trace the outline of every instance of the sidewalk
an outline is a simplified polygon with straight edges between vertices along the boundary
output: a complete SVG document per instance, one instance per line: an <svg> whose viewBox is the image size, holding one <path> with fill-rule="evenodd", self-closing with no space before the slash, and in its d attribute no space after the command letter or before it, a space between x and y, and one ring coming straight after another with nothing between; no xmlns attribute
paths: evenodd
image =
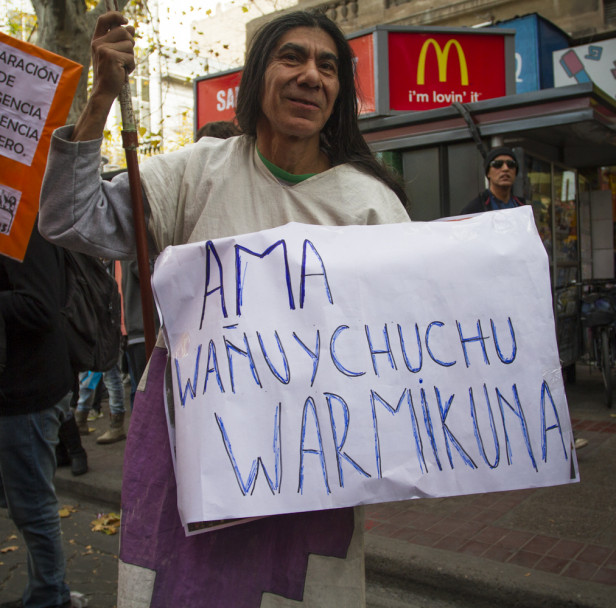
<svg viewBox="0 0 616 608"><path fill-rule="evenodd" d="M600 375L586 366L578 365L577 382L566 387L570 411L576 436L587 438L589 445L578 452L581 483L554 487L437 499L424 499L366 506L366 560L368 580L374 578L400 588L419 585L487 598L496 596L508 598L504 605L605 608L616 606L616 408L609 410L603 405L603 387ZM82 498L99 500L119 509L124 442L106 446L96 445L95 438L107 428L107 420L103 418L89 424L96 431L82 439L89 458L90 472L75 479L66 468L58 470L57 490Z"/></svg>

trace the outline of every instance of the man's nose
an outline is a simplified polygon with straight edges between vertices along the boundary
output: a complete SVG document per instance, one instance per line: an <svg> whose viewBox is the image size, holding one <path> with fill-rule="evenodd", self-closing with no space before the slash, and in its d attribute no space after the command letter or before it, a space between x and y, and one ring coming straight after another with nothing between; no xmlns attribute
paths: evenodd
<svg viewBox="0 0 616 608"><path fill-rule="evenodd" d="M310 59L303 64L300 74L297 79L298 84L303 84L312 87L320 87L321 83L321 77L316 62L312 59Z"/></svg>

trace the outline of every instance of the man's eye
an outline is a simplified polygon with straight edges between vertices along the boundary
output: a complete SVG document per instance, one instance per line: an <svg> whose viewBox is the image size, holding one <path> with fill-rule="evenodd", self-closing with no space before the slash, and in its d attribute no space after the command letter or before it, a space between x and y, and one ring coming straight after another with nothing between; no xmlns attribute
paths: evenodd
<svg viewBox="0 0 616 608"><path fill-rule="evenodd" d="M324 62L320 64L321 71L322 70L326 72L335 73L336 71L336 67L335 63L331 62Z"/></svg>

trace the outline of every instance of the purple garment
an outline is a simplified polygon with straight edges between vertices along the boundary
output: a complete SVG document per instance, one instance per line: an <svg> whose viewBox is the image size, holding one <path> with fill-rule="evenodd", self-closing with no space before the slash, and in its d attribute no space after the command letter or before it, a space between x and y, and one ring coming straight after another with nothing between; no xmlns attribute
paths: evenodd
<svg viewBox="0 0 616 608"><path fill-rule="evenodd" d="M236 606L244 608L259 608L263 592L270 592L297 601L302 600L309 553L345 558L354 530L354 514L352 508L272 516L217 531L186 537L178 514L176 488L164 407L164 375L167 358L165 349L156 348L152 356L145 391L136 394L125 454L122 494L122 525L120 559L124 562L151 569L156 572L151 608L168 608L172 606L206 606Z"/></svg>

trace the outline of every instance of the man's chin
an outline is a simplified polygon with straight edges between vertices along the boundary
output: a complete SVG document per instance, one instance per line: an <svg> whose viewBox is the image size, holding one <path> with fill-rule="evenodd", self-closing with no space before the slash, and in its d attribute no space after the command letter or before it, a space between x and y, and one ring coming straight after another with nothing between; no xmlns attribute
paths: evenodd
<svg viewBox="0 0 616 608"><path fill-rule="evenodd" d="M304 119L297 119L284 126L284 135L298 139L309 139L320 136L321 126L316 124L312 121Z"/></svg>

